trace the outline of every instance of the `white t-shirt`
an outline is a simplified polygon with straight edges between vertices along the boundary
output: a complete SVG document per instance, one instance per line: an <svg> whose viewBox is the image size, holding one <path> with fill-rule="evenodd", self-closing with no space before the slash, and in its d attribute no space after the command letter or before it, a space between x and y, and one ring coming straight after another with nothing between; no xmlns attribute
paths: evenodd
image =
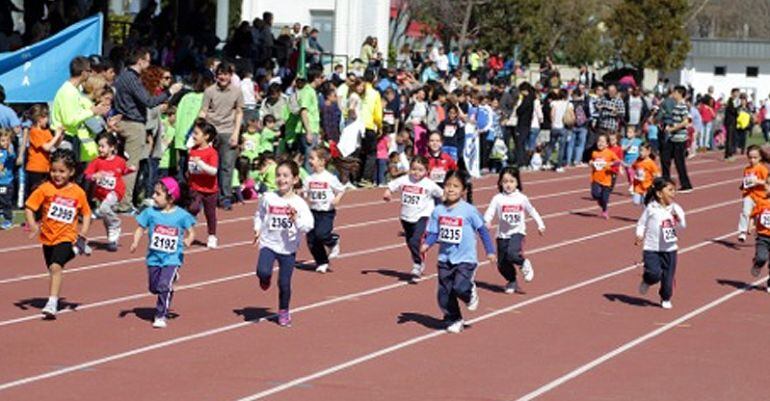
<svg viewBox="0 0 770 401"><path fill-rule="evenodd" d="M564 128L563 118L566 112L571 105L568 101L564 100L556 100L551 103L552 117L552 129L560 129Z"/></svg>
<svg viewBox="0 0 770 401"><path fill-rule="evenodd" d="M400 218L405 221L412 223L416 222L423 217L430 217L433 211L435 205L434 198L441 198L443 195L443 190L434 182L428 178L424 178L418 182L413 182L410 175L408 174L392 181L388 184L388 188L392 193L401 192L401 211Z"/></svg>
<svg viewBox="0 0 770 401"><path fill-rule="evenodd" d="M439 55L436 61L436 63L438 70L444 72L448 71L449 67L449 62L448 58L446 54L441 54L443 55Z"/></svg>
<svg viewBox="0 0 770 401"><path fill-rule="evenodd" d="M245 78L240 82L240 87L242 92L244 104L247 108L256 108L257 103L254 88L254 84L251 78Z"/></svg>
<svg viewBox="0 0 770 401"><path fill-rule="evenodd" d="M260 232L259 244L279 254L291 254L296 252L300 244L302 233L306 233L312 229L314 225L313 216L307 204L301 197L295 194L287 198L283 198L275 192L266 192L260 199L258 208L254 218L254 230ZM289 216L291 207L296 211L296 219L292 222Z"/></svg>
<svg viewBox="0 0 770 401"><path fill-rule="evenodd" d="M678 249L677 240L677 227L686 228L685 213L679 205L674 203L666 207L654 201L652 201L644 210L637 224L636 235L644 238L644 244L643 248L645 251L666 252L676 251ZM675 219L672 212L676 214L677 218Z"/></svg>
<svg viewBox="0 0 770 401"><path fill-rule="evenodd" d="M544 230L545 226L541 217L537 211L530 203L527 196L517 190L511 194L499 193L493 197L484 215L484 220L486 224L490 224L496 215L500 217L497 238L506 239L515 234L519 234L526 235L525 212L535 220L539 230Z"/></svg>
<svg viewBox="0 0 770 401"><path fill-rule="evenodd" d="M307 178L304 183L303 188L305 195L309 202L310 209L316 211L329 211L334 209L333 201L336 195L343 192L345 188L340 182L337 177L326 170L320 173L314 173Z"/></svg>

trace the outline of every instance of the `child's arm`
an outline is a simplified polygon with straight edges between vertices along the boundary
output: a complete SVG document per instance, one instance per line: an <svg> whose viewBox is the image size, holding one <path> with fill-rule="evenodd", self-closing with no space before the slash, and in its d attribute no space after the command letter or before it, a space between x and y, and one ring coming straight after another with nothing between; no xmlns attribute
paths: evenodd
<svg viewBox="0 0 770 401"><path fill-rule="evenodd" d="M194 227L191 227L186 230L186 235L184 241L184 245L189 248L192 245L195 240L195 232Z"/></svg>
<svg viewBox="0 0 770 401"><path fill-rule="evenodd" d="M217 175L217 166L211 166L209 165L201 159L196 157L192 161L196 163L196 164L202 171L208 175L213 175L211 176Z"/></svg>
<svg viewBox="0 0 770 401"><path fill-rule="evenodd" d="M494 196L492 200L486 210L483 216L483 219L487 228L490 229L492 228L492 222L496 214L497 208L498 198Z"/></svg>
<svg viewBox="0 0 770 401"><path fill-rule="evenodd" d="M54 134L51 140L42 145L42 149L47 152L52 152L59 144L63 138L64 131L62 127L56 127L54 130Z"/></svg>
<svg viewBox="0 0 770 401"><path fill-rule="evenodd" d="M39 227L35 219L35 211L34 211L28 207L25 210L25 218L27 226L30 230L29 238L31 239L35 237L39 231Z"/></svg>
<svg viewBox="0 0 770 401"><path fill-rule="evenodd" d="M635 245L637 246L641 245L644 239L646 228L647 221L648 217L647 210L646 208L642 213L637 223L636 230L636 236Z"/></svg>
<svg viewBox="0 0 770 401"><path fill-rule="evenodd" d="M426 236L425 241L421 247L421 253L425 253L437 242L438 238L438 215L434 208L434 211L431 216L428 222L426 229Z"/></svg>
<svg viewBox="0 0 770 401"><path fill-rule="evenodd" d="M489 231L483 224L479 226L478 231L480 237L489 261L492 263L496 263L496 256L494 247Z"/></svg>
<svg viewBox="0 0 770 401"><path fill-rule="evenodd" d="M265 205L264 197L260 197L259 205L255 214L253 221L254 236L253 240L253 244L257 244L260 238L262 221L264 217L264 213Z"/></svg>
<svg viewBox="0 0 770 401"><path fill-rule="evenodd" d="M299 231L306 233L313 229L314 225L314 219L312 214L307 204L302 200L299 202L297 202L297 207L293 209L293 213L289 217L294 221L295 225Z"/></svg>
<svg viewBox="0 0 770 401"><path fill-rule="evenodd" d="M683 210L679 205L675 203L672 208L672 214L674 218L678 224L678 226L684 229L687 225L686 226L686 221L685 214Z"/></svg>
<svg viewBox="0 0 770 401"><path fill-rule="evenodd" d="M539 213L527 198L525 205L525 210L535 221L538 227L538 231L541 236L545 234L544 233L546 228L543 220Z"/></svg>
<svg viewBox="0 0 770 401"><path fill-rule="evenodd" d="M130 247L130 252L133 253L135 252L137 248L142 237L142 236L146 235L147 231L146 229L140 226L135 230L132 243Z"/></svg>
<svg viewBox="0 0 770 401"><path fill-rule="evenodd" d="M83 214L82 219L81 230L79 236L85 238L87 237L87 234L90 228L91 220L92 216L89 210L89 213Z"/></svg>

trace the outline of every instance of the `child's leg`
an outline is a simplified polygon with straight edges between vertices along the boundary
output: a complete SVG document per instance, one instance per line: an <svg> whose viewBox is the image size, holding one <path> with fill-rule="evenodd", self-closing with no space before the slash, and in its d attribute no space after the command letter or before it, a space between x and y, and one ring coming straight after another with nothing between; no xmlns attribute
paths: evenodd
<svg viewBox="0 0 770 401"><path fill-rule="evenodd" d="M642 277L643 281L649 285L654 285L661 281L662 277L662 262L658 252L648 251L643 251L644 272Z"/></svg>
<svg viewBox="0 0 770 401"><path fill-rule="evenodd" d="M626 174L627 181L630 187L633 188L635 175L633 167L629 164L624 166L625 176Z"/></svg>
<svg viewBox="0 0 770 401"><path fill-rule="evenodd" d="M209 235L216 235L217 225L216 209L217 209L218 193L212 193L203 195L202 199L205 217L206 217L207 226Z"/></svg>
<svg viewBox="0 0 770 401"><path fill-rule="evenodd" d="M462 319L457 297L453 290L454 286L455 277L457 269L448 263L438 262L438 288L437 297L440 308L444 315L444 321L450 324Z"/></svg>
<svg viewBox="0 0 770 401"><path fill-rule="evenodd" d="M329 263L325 248L322 240L325 227L323 220L323 212L315 211L311 211L314 218L314 228L308 232L306 236L308 247L315 261L316 265L321 265Z"/></svg>
<svg viewBox="0 0 770 401"><path fill-rule="evenodd" d="M188 207L188 212L194 216L198 217L197 216L201 209L203 201L203 194L199 192L190 190L190 195L191 201Z"/></svg>
<svg viewBox="0 0 770 401"><path fill-rule="evenodd" d="M14 188L13 184L8 185L0 185L0 213L5 221L12 222L13 216L13 210Z"/></svg>
<svg viewBox="0 0 770 401"><path fill-rule="evenodd" d="M593 199L597 201L598 205L601 207L602 211L606 211L607 207L606 208L605 193L605 187L595 182L591 182L591 195Z"/></svg>
<svg viewBox="0 0 770 401"><path fill-rule="evenodd" d="M749 221L750 215L753 210L755 205L753 199L749 196L744 196L742 205L743 205L741 213L739 217L739 222L738 229L739 233L747 233L749 228Z"/></svg>
<svg viewBox="0 0 770 401"><path fill-rule="evenodd" d="M271 278L273 269L273 265L275 260L277 256L273 251L268 248L261 248L259 253L257 265L256 274L261 281L265 281L269 282Z"/></svg>
<svg viewBox="0 0 770 401"><path fill-rule="evenodd" d="M278 281L279 291L279 310L285 310L289 309L291 294L291 280L295 264L296 254L282 255L276 255L279 265L279 277Z"/></svg>
<svg viewBox="0 0 770 401"><path fill-rule="evenodd" d="M755 243L755 254L753 262L754 268L759 269L763 268L767 263L770 256L770 237L758 236Z"/></svg>
<svg viewBox="0 0 770 401"><path fill-rule="evenodd" d="M661 286L659 292L662 301L668 301L672 298L675 279L675 274L677 262L677 254L676 250L671 252L659 252L661 263L662 271Z"/></svg>
<svg viewBox="0 0 770 401"><path fill-rule="evenodd" d="M401 220L405 235L405 240L408 247L414 264L421 264L423 261L420 251L420 247L422 242L422 236L424 233L426 226L426 218L421 218L416 223L412 223Z"/></svg>
<svg viewBox="0 0 770 401"><path fill-rule="evenodd" d="M118 241L121 231L121 221L115 212L113 208L117 205L118 201L117 196L114 192L110 192L100 205L98 210L102 218L109 242L114 243Z"/></svg>
<svg viewBox="0 0 770 401"><path fill-rule="evenodd" d="M497 266L499 272L507 282L516 282L516 270L510 252L511 249L510 244L511 240L506 238L497 238L497 249L498 253Z"/></svg>
<svg viewBox="0 0 770 401"><path fill-rule="evenodd" d="M49 296L52 298L58 299L60 292L62 281L62 274L65 265L74 258L73 244L68 242L64 242L50 246L43 246L44 257L49 271L50 282L49 285Z"/></svg>
<svg viewBox="0 0 770 401"><path fill-rule="evenodd" d="M175 266L167 267L149 267L148 273L150 292L157 295L156 310L155 318L166 318L168 313L173 295L173 282L179 267Z"/></svg>
<svg viewBox="0 0 770 401"><path fill-rule="evenodd" d="M610 195L613 189L609 187L605 187L601 186L602 190L602 196L600 202L600 207L601 205L603 211L606 212L608 208L609 201Z"/></svg>

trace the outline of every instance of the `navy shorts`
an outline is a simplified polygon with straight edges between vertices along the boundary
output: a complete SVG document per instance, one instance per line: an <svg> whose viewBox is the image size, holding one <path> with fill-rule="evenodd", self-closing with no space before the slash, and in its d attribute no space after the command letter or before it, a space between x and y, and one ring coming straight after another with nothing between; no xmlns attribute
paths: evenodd
<svg viewBox="0 0 770 401"><path fill-rule="evenodd" d="M63 267L75 257L75 254L73 250L73 244L69 242L63 242L51 246L47 245L43 245L43 252L47 268L54 264L57 264Z"/></svg>

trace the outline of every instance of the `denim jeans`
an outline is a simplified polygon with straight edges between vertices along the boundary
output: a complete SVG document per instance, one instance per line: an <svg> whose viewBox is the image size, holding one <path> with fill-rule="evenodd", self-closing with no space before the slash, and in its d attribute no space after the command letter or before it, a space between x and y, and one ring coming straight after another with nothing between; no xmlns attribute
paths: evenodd
<svg viewBox="0 0 770 401"><path fill-rule="evenodd" d="M573 160L572 158L574 150L575 135L573 130L568 128L563 131L563 132L560 138L559 145L559 161L562 166L568 166L572 164Z"/></svg>
<svg viewBox="0 0 770 401"><path fill-rule="evenodd" d="M377 177L376 184L381 185L386 184L386 176L388 164L388 159L377 159Z"/></svg>
<svg viewBox="0 0 770 401"><path fill-rule="evenodd" d="M555 149L557 151L557 155L555 165L556 169L557 168L561 167L561 152L564 147L561 143L561 139L566 132L563 128L552 128L550 131L550 138L548 143L543 154L543 160L544 164L549 164L552 158L552 155Z"/></svg>
<svg viewBox="0 0 770 401"><path fill-rule="evenodd" d="M581 162L585 148L587 136L588 131L586 127L577 127L573 128L574 136L574 148L572 154L573 155L572 160L573 163Z"/></svg>
<svg viewBox="0 0 770 401"><path fill-rule="evenodd" d="M526 146L526 150L531 152L535 150L537 143L537 139L539 135L540 131L540 128L531 128L527 142Z"/></svg>

